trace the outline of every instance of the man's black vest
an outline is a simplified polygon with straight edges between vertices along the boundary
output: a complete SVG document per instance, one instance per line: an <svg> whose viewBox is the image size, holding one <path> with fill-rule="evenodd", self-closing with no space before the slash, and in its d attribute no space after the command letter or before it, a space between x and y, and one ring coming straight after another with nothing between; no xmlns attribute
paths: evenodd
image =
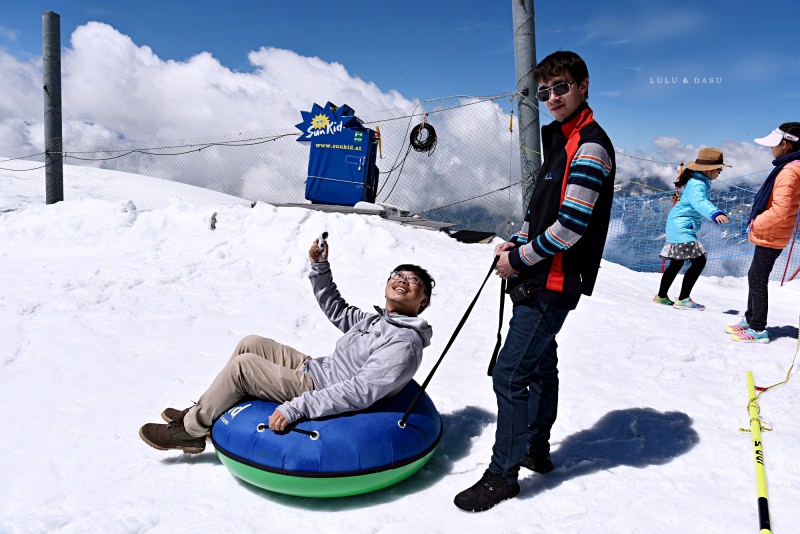
<svg viewBox="0 0 800 534"><path fill-rule="evenodd" d="M579 147L586 143L597 143L605 149L611 159L612 167L610 174L604 180L585 232L577 242L566 250L531 266L520 273L520 277L544 288L538 298L571 309L577 304L580 294L591 295L596 281L610 220L616 166L613 145L604 130L594 121L592 112L588 105L584 104L565 122L554 121L541 129L544 151L544 161L536 176L536 185L527 211L528 231L529 239L534 239L556 222L564 196L570 165Z"/></svg>

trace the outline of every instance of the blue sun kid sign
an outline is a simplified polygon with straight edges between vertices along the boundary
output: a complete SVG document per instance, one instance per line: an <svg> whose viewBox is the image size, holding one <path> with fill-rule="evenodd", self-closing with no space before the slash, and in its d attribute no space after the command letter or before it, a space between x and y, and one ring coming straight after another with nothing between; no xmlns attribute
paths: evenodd
<svg viewBox="0 0 800 534"><path fill-rule="evenodd" d="M304 121L295 126L302 132L297 141L310 143L308 173L306 184L305 198L313 203L352 206L360 201L375 202L379 171L375 163L377 151L377 135L375 131L365 127L362 121L355 116L353 109L346 105L337 106L329 102L324 107L314 104L310 112L300 111Z"/></svg>

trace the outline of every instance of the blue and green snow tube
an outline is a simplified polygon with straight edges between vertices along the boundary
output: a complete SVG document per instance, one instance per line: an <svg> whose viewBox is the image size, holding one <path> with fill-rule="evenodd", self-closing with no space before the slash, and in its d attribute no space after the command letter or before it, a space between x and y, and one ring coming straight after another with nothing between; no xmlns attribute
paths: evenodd
<svg viewBox="0 0 800 534"><path fill-rule="evenodd" d="M302 421L293 427L302 432L275 433L267 428L269 417L279 404L271 401L249 400L237 404L220 417L213 426L211 437L218 456L224 465L236 476L247 482L270 491L303 497L342 497L372 492L395 484L415 474L433 455L443 432L441 417L427 394L421 395L403 428L399 424L420 388L413 380L398 395L380 400L368 409L319 419Z"/></svg>

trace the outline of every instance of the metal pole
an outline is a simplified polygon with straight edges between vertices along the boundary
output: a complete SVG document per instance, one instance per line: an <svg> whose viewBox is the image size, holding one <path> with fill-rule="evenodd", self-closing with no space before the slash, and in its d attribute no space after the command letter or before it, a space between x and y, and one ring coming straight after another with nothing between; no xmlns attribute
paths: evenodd
<svg viewBox="0 0 800 534"><path fill-rule="evenodd" d="M513 16L516 83L516 90L523 95L518 101L518 113L520 152L523 204L523 213L527 209L535 184L534 178L541 165L539 115L538 108L534 106L535 100L534 94L537 86L532 74L536 64L534 11L533 0L512 0L512 12Z"/></svg>
<svg viewBox="0 0 800 534"><path fill-rule="evenodd" d="M44 72L43 81L44 103L44 130L46 177L46 204L52 204L63 200L62 120L61 107L61 69L60 16L53 12L43 12L42 17L43 45L43 62Z"/></svg>

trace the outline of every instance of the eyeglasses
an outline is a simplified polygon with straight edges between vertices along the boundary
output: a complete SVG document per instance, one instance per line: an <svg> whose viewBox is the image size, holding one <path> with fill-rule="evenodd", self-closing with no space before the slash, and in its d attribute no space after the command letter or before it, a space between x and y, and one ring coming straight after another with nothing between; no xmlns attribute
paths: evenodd
<svg viewBox="0 0 800 534"><path fill-rule="evenodd" d="M557 96L563 96L567 94L570 90L571 85L575 84L577 82L573 81L574 82L561 82L556 84L551 87L547 88L542 88L534 94L538 100L542 102L546 102L552 97L551 92Z"/></svg>
<svg viewBox="0 0 800 534"><path fill-rule="evenodd" d="M421 280L417 275L404 273L395 271L390 274L390 279L397 280L405 279L409 284L415 285L420 284Z"/></svg>

